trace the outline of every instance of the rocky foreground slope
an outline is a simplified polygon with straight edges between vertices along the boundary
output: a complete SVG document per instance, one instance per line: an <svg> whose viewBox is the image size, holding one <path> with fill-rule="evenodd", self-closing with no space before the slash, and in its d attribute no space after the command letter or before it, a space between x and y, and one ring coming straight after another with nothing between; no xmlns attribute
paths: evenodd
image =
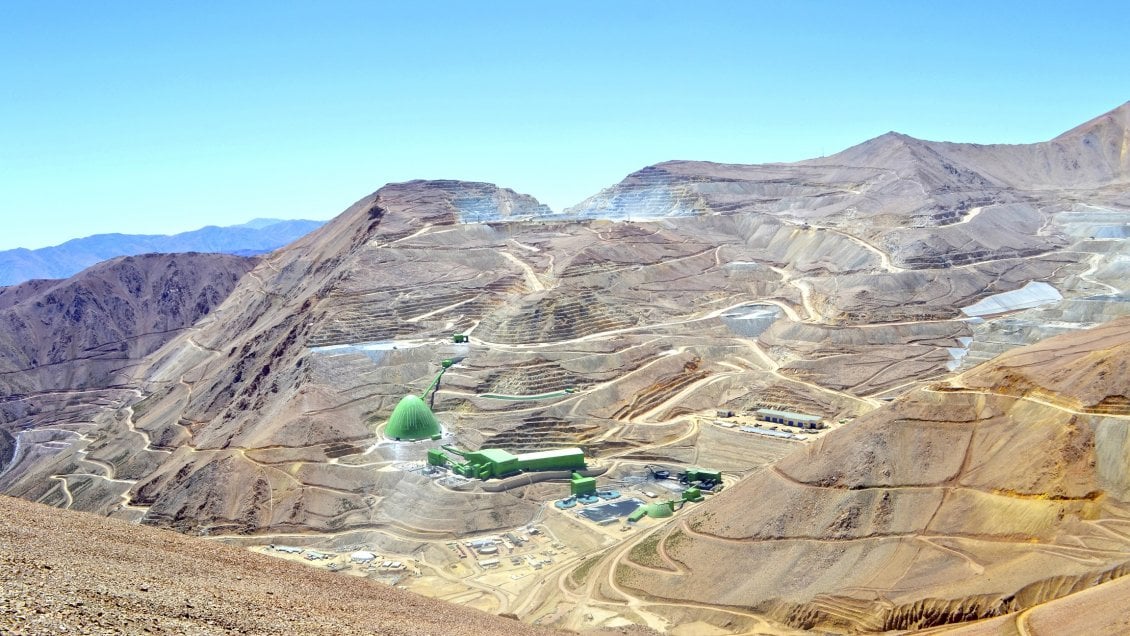
<svg viewBox="0 0 1130 636"><path fill-rule="evenodd" d="M801 628L841 632L919 629L1019 612L1130 573L1130 385L1130 319L1120 319L1092 330L1055 337L1006 355L961 376L913 392L721 494L685 518L665 528L646 550L633 551L613 567L618 585L656 599L748 608ZM1108 625L1126 624L1126 608L1107 606L1110 596L1091 594ZM1038 613L1054 626L1051 609Z"/></svg>
<svg viewBox="0 0 1130 636"><path fill-rule="evenodd" d="M414 636L430 634L557 634L471 609L430 599L365 580L322 571L200 539L83 514L61 511L0 495L0 633L16 635L66 634L308 634L312 635L371 634Z"/></svg>

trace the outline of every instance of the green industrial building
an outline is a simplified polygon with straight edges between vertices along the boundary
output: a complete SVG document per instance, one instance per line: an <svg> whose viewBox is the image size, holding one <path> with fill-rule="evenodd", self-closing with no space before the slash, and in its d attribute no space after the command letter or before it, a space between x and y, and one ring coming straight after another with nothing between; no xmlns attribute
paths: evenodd
<svg viewBox="0 0 1130 636"><path fill-rule="evenodd" d="M518 455L519 464L523 470L584 470L586 466L584 452L578 447L549 450L522 454Z"/></svg>
<svg viewBox="0 0 1130 636"><path fill-rule="evenodd" d="M400 401L391 414L385 429L385 436L400 441L429 439L441 435L441 428L435 416L422 398L414 395L406 395Z"/></svg>
<svg viewBox="0 0 1130 636"><path fill-rule="evenodd" d="M586 477L574 472L572 475L570 483L570 494L574 496L595 495L597 490L596 479L592 477Z"/></svg>
<svg viewBox="0 0 1130 636"><path fill-rule="evenodd" d="M705 481L710 481L718 483L722 483L722 476L720 471L694 467L688 468L682 480L686 482Z"/></svg>
<svg viewBox="0 0 1130 636"><path fill-rule="evenodd" d="M695 487L691 487L682 492L680 499L657 502L641 505L628 516L628 521L637 522L645 516L653 518L664 518L671 517L675 512L688 502L699 502L704 500L701 490Z"/></svg>
<svg viewBox="0 0 1130 636"><path fill-rule="evenodd" d="M671 517L674 513L674 502L667 501L665 502L655 502L641 506L637 511L642 510L645 515L652 518L664 518Z"/></svg>
<svg viewBox="0 0 1130 636"><path fill-rule="evenodd" d="M481 449L477 451L467 452L462 455L467 464L476 468L475 474L470 476L476 476L484 479L493 477L497 478L516 473L520 470L518 456L501 449ZM455 450L445 447L455 453Z"/></svg>
<svg viewBox="0 0 1130 636"><path fill-rule="evenodd" d="M483 479L498 478L526 471L569 470L583 470L586 466L583 451L579 448L557 449L516 455L501 449L482 449L475 451L465 451L449 446L444 446L443 450L463 458L464 462L457 462L439 449L428 450L428 464L435 466L449 466L453 472L462 476Z"/></svg>

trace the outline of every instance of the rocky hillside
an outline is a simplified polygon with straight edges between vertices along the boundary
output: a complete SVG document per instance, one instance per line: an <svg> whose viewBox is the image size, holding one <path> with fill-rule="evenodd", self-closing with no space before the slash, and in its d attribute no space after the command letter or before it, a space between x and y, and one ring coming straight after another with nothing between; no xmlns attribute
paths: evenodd
<svg viewBox="0 0 1130 636"><path fill-rule="evenodd" d="M252 259L229 255L189 253L185 254L124 257L102 263L66 280L38 280L0 289L0 397L39 392L105 388L127 384L132 366L219 306L254 263Z"/></svg>
<svg viewBox="0 0 1130 636"><path fill-rule="evenodd" d="M892 132L828 157L791 164L729 165L700 162L670 162L643 169L566 212L579 218L648 218L709 214L768 214L811 226L822 225L849 232L880 249L897 268L920 269L1042 254L1057 245L1043 223L1046 206L1072 190L1086 191L1087 204L1128 206L1126 183L1130 180L1130 106L1130 102L1050 141L1026 145L975 145L925 141Z"/></svg>
<svg viewBox="0 0 1130 636"><path fill-rule="evenodd" d="M1130 479L1127 472L1130 393L1125 366L1130 353L1130 319L1120 319L1089 331L1059 336L1013 352L961 376L913 392L721 494L649 542L659 556L658 567L635 551L615 565L617 584L654 598L752 608L797 627L836 632L907 630L967 621L1021 611L1130 573Z"/></svg>
<svg viewBox="0 0 1130 636"><path fill-rule="evenodd" d="M322 225L322 221L265 219L257 219L245 224L223 227L210 226L197 230L171 235L102 234L71 240L59 245L40 249L16 249L0 251L0 286L9 286L35 279L59 279L68 278L84 269L100 262L118 257L154 253L174 253L191 252L224 253L248 256L272 251L297 239Z"/></svg>
<svg viewBox="0 0 1130 636"><path fill-rule="evenodd" d="M0 496L0 632L7 634L293 634L330 635L366 633L409 636L429 634L548 634L554 632L531 628L513 620L430 599L365 580L322 571L216 543L163 531L51 508Z"/></svg>

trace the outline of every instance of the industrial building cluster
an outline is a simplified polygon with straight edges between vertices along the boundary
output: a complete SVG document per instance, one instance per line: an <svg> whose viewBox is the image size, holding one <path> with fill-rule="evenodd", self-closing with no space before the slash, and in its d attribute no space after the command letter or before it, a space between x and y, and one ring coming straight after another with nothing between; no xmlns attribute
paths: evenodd
<svg viewBox="0 0 1130 636"><path fill-rule="evenodd" d="M339 571L355 567L384 574L394 574L408 571L408 566L404 561L383 560L373 552L363 550L359 550L346 554L319 551L311 548L273 544L269 544L263 549L268 552L274 552L301 558L311 562L325 562L326 567L332 571Z"/></svg>
<svg viewBox="0 0 1130 636"><path fill-rule="evenodd" d="M646 503L638 498L622 498L618 490L598 490L595 478L588 478L574 473L570 482L570 497L554 502L555 508L566 510L580 506L584 508L577 512L578 516L601 525L609 524L620 518L626 518L625 530L645 517L656 518L670 517L687 503L703 501L705 493L714 492L722 487L722 476L720 471L693 467L681 472L674 473L670 470L648 466L648 472L654 483L670 481L670 485L664 489L677 492L677 498ZM650 490L642 490L645 497L655 499L660 496Z"/></svg>
<svg viewBox="0 0 1130 636"><path fill-rule="evenodd" d="M440 449L429 449L427 453L427 464L433 466L450 468L454 473L465 477L485 480L493 478L502 478L530 471L567 471L584 470L586 466L584 452L579 448L557 449L516 455L502 449L482 449L475 451L463 451L451 446L444 446ZM445 451L463 458L462 462L454 461Z"/></svg>
<svg viewBox="0 0 1130 636"><path fill-rule="evenodd" d="M338 552L274 544L261 548L266 554L308 562L336 572L345 571L396 585L431 587L437 578L449 582L473 576L498 587L521 586L520 579L557 562L583 560L591 553L594 536L604 546L620 531L647 530L666 522L685 508L724 488L723 475L718 469L673 464L652 466L626 456L607 467L595 464L580 446L515 453L500 447L462 448L433 411L435 397L446 372L463 360L460 354L439 360L439 370L423 392L404 394L378 432L397 461L393 469L420 472L440 487L463 491L499 492L540 482L547 484L529 492L546 503L537 516L543 530L530 525L498 535L471 537L445 543L453 558L440 569L424 561L423 552L378 556L365 544L347 544ZM716 410L715 426L799 441L826 428L822 417L768 407L741 411ZM560 398L577 391L575 387L557 387L555 391L520 395L478 393L477 398L523 401ZM466 334L453 334L454 353L465 354ZM578 530L586 536L580 547L572 544ZM757 406L780 406L762 403Z"/></svg>
<svg viewBox="0 0 1130 636"><path fill-rule="evenodd" d="M756 410L738 414L731 410L717 410L714 424L722 428L739 430L743 432L792 441L806 441L809 435L814 435L828 428L821 416L767 408L760 408Z"/></svg>
<svg viewBox="0 0 1130 636"><path fill-rule="evenodd" d="M548 548L539 540L541 533L537 527L528 526L518 531L508 532L500 536L493 536L467 540L460 542L448 542L447 546L462 559L472 556L483 557L477 559L476 564L484 570L497 568L503 565L505 556L511 566L527 566L535 570L539 570L548 565L552 565L559 551L568 550L567 545L553 539Z"/></svg>
<svg viewBox="0 0 1130 636"><path fill-rule="evenodd" d="M702 501L703 495L722 487L722 476L719 471L695 467L673 474L669 469L649 467L650 477L657 482L672 480L673 486L665 488L675 497L648 503L637 498L623 498L620 491L612 489L600 490L581 448L566 448L516 454L500 448L481 448L477 450L463 450L451 445L443 445L438 448L429 448L426 453L426 465L432 469L445 469L463 478L483 480L504 479L527 473L561 473L544 476L550 479L569 478L569 496L554 502L554 507L562 511L577 508L577 515L602 525L624 517L629 524L645 518L668 518L689 502ZM400 442L434 441L443 438L443 430L429 404L445 372L461 359L443 359L440 370L428 387L419 395L410 394L403 397L392 412L384 428L384 437ZM808 431L826 428L820 416L765 408L746 414L756 419L750 426L741 426L744 431L800 440L804 437L768 425L778 425ZM466 334L453 334L452 341L464 345L469 340ZM735 412L718 410L718 418L735 418ZM644 489L641 494L650 499L658 499L658 494ZM717 422L722 426L734 427L731 423Z"/></svg>

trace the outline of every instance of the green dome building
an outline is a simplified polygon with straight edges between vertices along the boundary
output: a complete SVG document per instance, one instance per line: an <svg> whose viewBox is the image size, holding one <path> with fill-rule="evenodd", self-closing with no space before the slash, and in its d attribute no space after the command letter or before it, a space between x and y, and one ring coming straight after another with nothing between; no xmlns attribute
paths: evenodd
<svg viewBox="0 0 1130 636"><path fill-rule="evenodd" d="M671 517L673 514L673 509L670 503L666 502L655 502L645 506L645 514L650 517L655 518L662 518Z"/></svg>
<svg viewBox="0 0 1130 636"><path fill-rule="evenodd" d="M655 502L638 506L628 517L629 522L637 522L646 516L652 518L664 518L671 517L674 513L674 502L666 501L668 502Z"/></svg>
<svg viewBox="0 0 1130 636"><path fill-rule="evenodd" d="M435 416L422 398L415 395L405 395L397 405L390 416L385 429L385 436L399 441L404 440L412 441L428 439L441 434L441 428Z"/></svg>

